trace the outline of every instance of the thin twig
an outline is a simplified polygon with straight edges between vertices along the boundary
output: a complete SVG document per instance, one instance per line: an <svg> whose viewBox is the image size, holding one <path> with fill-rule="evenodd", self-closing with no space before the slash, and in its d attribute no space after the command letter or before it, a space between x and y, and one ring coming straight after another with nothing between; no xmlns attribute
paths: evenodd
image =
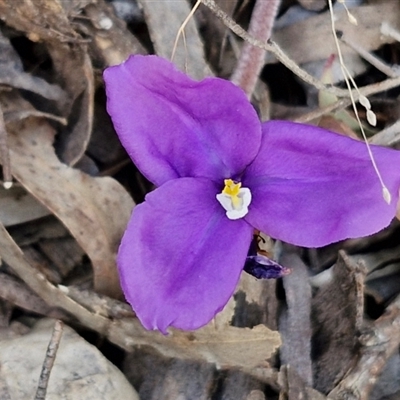
<svg viewBox="0 0 400 400"><path fill-rule="evenodd" d="M393 124L374 135L369 141L372 145L373 144L388 146L392 146L400 141L400 119Z"/></svg>
<svg viewBox="0 0 400 400"><path fill-rule="evenodd" d="M349 93L354 114L359 126L362 136L364 140L369 157L376 174L381 186L383 199L390 205L391 199L391 195L389 191L386 186L369 144L356 106L356 101L354 94L351 87L352 84L356 92L359 92L359 89L347 68L344 62L338 38L336 33L335 22L335 18L333 10L333 5L332 0L328 0L328 4L330 13L331 24L331 28L337 51L340 63L341 70ZM349 18L352 17L344 3L343 4L346 9ZM374 127L376 123L376 119L374 123L370 122ZM364 99L368 101L366 97ZM367 115L368 117L368 110Z"/></svg>
<svg viewBox="0 0 400 400"><path fill-rule="evenodd" d="M381 31L382 35L388 36L393 39L399 42L400 42L400 32L394 28L387 22L383 22L381 25Z"/></svg>
<svg viewBox="0 0 400 400"><path fill-rule="evenodd" d="M48 384L52 368L54 364L57 351L58 350L63 331L63 327L64 325L62 321L56 320L53 330L52 335L47 348L45 359L43 363L38 385L38 388L34 400L45 400L47 391Z"/></svg>
<svg viewBox="0 0 400 400"><path fill-rule="evenodd" d="M258 77L265 62L265 57L266 49L253 45L246 41L243 45L240 57L231 78L232 82L242 88L249 98L250 98L254 90ZM249 29L249 34L262 42L266 42L270 37L277 12L280 4L280 0L257 0L252 13Z"/></svg>
<svg viewBox="0 0 400 400"><path fill-rule="evenodd" d="M98 332L103 335L108 331L111 320L90 312L85 308L71 299L61 290L48 281L45 277L34 269L25 258L23 253L0 221L0 258L9 265L26 284L47 303L52 306L61 308L65 311L75 316L79 322L85 326Z"/></svg>
<svg viewBox="0 0 400 400"><path fill-rule="evenodd" d="M249 34L230 17L219 7L216 4L214 0L201 0L203 4L209 8L227 27L244 40L254 46L259 47L274 54L278 60L298 76L305 82L310 84L320 90L328 90L328 89L322 82L312 76L307 72L301 68L283 52L277 44L271 41L265 43L255 38ZM347 91L331 87L329 90L336 94L336 95L344 97L348 95Z"/></svg>
<svg viewBox="0 0 400 400"><path fill-rule="evenodd" d="M398 77L400 75L396 71L376 56L366 50L357 43L353 42L353 41L345 36L343 36L339 39L359 54L363 58L377 69L382 72L388 76L392 78Z"/></svg>
<svg viewBox="0 0 400 400"><path fill-rule="evenodd" d="M3 111L0 105L0 159L2 160L3 172L3 185L5 189L9 189L12 185L12 176L11 172L10 159L9 150L7 142L7 133L4 120Z"/></svg>
<svg viewBox="0 0 400 400"><path fill-rule="evenodd" d="M244 40L255 46L257 46L273 53L278 60L296 75L305 82L313 86L319 90L326 90L334 94L339 97L348 98L349 94L348 89L342 89L332 86L326 86L319 80L315 78L297 65L294 61L290 59L276 43L272 41L265 43L258 40L250 35L242 28L219 7L216 4L214 0L201 0L203 4L209 8L229 29ZM393 78L379 83L359 88L360 93L365 96L376 93L396 87L400 85L400 78ZM346 99L339 101L333 105L327 107L327 110L333 110L347 106L352 103ZM359 94L356 90L352 90L355 99L359 99ZM327 111L318 112L314 115L324 115ZM317 117L313 116L313 118L305 119L308 121Z"/></svg>
<svg viewBox="0 0 400 400"><path fill-rule="evenodd" d="M342 98L336 102L329 105L329 106L315 110L303 115L295 120L297 122L301 122L303 123L315 120L328 113L336 112L338 110L346 107L351 104L351 100L348 98ZM388 79L384 81L376 83L359 88L360 93L353 92L354 99L357 101L360 95L369 96L381 92L392 89L396 87L400 86L400 77L396 77L398 78Z"/></svg>

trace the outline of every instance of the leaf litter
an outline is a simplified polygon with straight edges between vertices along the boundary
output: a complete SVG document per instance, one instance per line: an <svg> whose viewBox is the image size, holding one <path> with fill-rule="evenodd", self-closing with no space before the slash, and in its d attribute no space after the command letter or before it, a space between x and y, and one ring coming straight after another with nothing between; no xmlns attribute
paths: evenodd
<svg viewBox="0 0 400 400"><path fill-rule="evenodd" d="M15 186L10 191L0 190L1 330L0 345L30 354L34 335L43 345L36 360L32 380L37 384L53 322L45 318L62 319L67 327L60 340L71 340L74 346L55 355L60 363L66 355L65 367L74 369L72 347L92 342L103 354L97 353L106 379L121 382L115 394L96 392L93 384L83 381L74 398L179 399L339 399L346 395L356 399L395 399L400 396L399 353L400 332L398 223L394 221L386 230L368 238L350 240L318 249L303 249L272 242L267 251L277 260L290 264L293 273L277 281L259 281L244 274L232 300L208 326L193 332L171 330L168 336L144 330L121 296L115 259L118 246L136 199L140 201L151 188L121 150L105 110L104 86L100 75L105 67L123 62L130 54L154 53L170 58L178 29L195 3L186 0L161 2L124 0L19 1L13 5L1 0L0 61L0 103L4 116L6 136L0 157L4 167L9 163ZM377 127L368 131L369 141L395 146L399 140L397 130L385 131L399 123L397 83L399 46L396 40L400 10L396 1L373 0L346 3L359 23L357 27L347 22L345 10L337 6L337 27L352 46L341 45L346 64L360 88L373 84L367 95L377 119ZM281 1L272 37L297 66L315 72L315 78L323 81L323 67L335 51L325 1ZM185 41L180 37L175 62L195 78L213 75L232 76L243 43L203 4L185 30ZM322 92L299 80L268 53L254 92L253 104L267 116L292 120L321 110L318 97ZM11 375L2 375L0 385L4 398L17 399L16 386L25 392L24 398L33 398L36 388L27 386L22 361L10 367ZM314 122L357 138L352 110L342 106ZM241 26L248 27L253 3L247 1L215 2ZM53 366L48 387L54 398L62 398L63 384L73 381ZM360 49L385 62L393 74L387 79L377 67L362 61L363 53ZM328 106L347 100L343 92L331 92ZM111 362L119 367L118 378L113 378ZM90 370L89 360L83 357L80 364ZM365 124L368 111L358 108ZM7 351L2 353L2 365L6 365Z"/></svg>

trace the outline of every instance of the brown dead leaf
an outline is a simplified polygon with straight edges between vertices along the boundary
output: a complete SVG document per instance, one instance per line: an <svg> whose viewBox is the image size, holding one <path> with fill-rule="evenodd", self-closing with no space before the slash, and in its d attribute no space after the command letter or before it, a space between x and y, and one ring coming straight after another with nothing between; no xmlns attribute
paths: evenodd
<svg viewBox="0 0 400 400"><path fill-rule="evenodd" d="M73 123L60 133L59 153L62 160L70 165L75 165L83 156L87 148L91 136L93 124L94 104L94 76L91 61L87 54L79 50L81 60L70 61L66 63L65 60L69 60L72 58L67 54L72 52L68 49L68 53L62 52L59 56L59 60L63 66L62 69L64 78L69 89L70 97L75 101L71 111ZM77 70L81 72L80 84L76 86L76 74ZM54 57L60 51L53 49L52 53Z"/></svg>
<svg viewBox="0 0 400 400"><path fill-rule="evenodd" d="M312 61L326 59L332 54L337 52L331 30L329 13L325 12L316 16L276 31L272 34L272 40L276 41L289 56L296 62L300 64ZM340 31L354 42L358 43L361 47L368 51L372 51L377 49L386 43L393 43L395 39L383 36L380 32L380 27L383 21L387 22L396 29L400 29L399 15L400 11L400 3L396 1L383 1L378 4L362 6L352 8L352 13L358 22L358 26L351 24L348 20L345 10L335 11L336 21L336 29ZM354 51L347 46L342 46L342 50L343 54L354 53ZM276 59L271 55L267 57L267 62L276 62Z"/></svg>
<svg viewBox="0 0 400 400"><path fill-rule="evenodd" d="M94 284L97 291L116 297L120 292L115 262L115 254L133 206L133 202L127 192L113 178L93 178L60 162L56 156L52 144L55 132L45 120L36 118L30 118L14 123L8 125L11 162L15 178L35 197L59 218L68 229L92 261L94 272Z"/></svg>
<svg viewBox="0 0 400 400"><path fill-rule="evenodd" d="M165 357L212 362L218 366L235 367L246 369L252 369L259 366L264 366L282 343L278 332L270 330L266 326L260 325L251 328L226 327L222 329L216 329L214 325L210 324L203 328L192 332L185 332L171 329L169 336L165 336L156 331L150 332L144 330L136 319L127 319L114 322L108 331L108 337L112 342L117 343L125 349L131 349L135 346L148 345L159 351Z"/></svg>
<svg viewBox="0 0 400 400"><path fill-rule="evenodd" d="M48 210L33 197L22 188L16 185L9 189L4 189L1 185L0 190L0 220L5 227L18 224L36 219L50 214Z"/></svg>

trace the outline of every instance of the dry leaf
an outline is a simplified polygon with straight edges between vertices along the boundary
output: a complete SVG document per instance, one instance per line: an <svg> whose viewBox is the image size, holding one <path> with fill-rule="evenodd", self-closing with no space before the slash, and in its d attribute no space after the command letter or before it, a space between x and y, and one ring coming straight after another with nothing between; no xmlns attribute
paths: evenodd
<svg viewBox="0 0 400 400"><path fill-rule="evenodd" d="M212 323L194 332L185 332L171 329L169 336L165 336L155 331L150 332L144 330L136 319L125 319L114 323L108 331L110 340L127 349L131 349L135 346L146 345L153 347L166 357L213 362L219 367L236 367L246 369L252 369L256 367L267 365L267 361L281 345L281 340L278 332L272 331L265 326L259 325L251 329L247 328L227 327L221 330L215 328Z"/></svg>
<svg viewBox="0 0 400 400"><path fill-rule="evenodd" d="M326 59L332 54L336 54L337 51L332 34L328 11L300 22L276 31L272 36L272 40L276 41L289 56L296 62L300 64L312 61ZM382 21L386 21L396 29L400 28L399 16L400 8L400 3L396 1L383 1L373 5L361 6L352 9L352 12L357 20L359 25L355 26L349 23L345 9L335 12L336 20L336 29L340 31L361 47L368 51L376 50L386 43L393 43L395 39L380 34L380 26ZM354 51L347 46L342 46L343 54L352 53ZM268 62L276 62L273 56L267 57Z"/></svg>
<svg viewBox="0 0 400 400"><path fill-rule="evenodd" d="M58 153L63 161L70 165L75 165L83 156L87 148L92 132L94 108L94 76L91 61L85 50L81 47L73 47L62 44L49 45L48 48L58 75L61 76L64 83L65 89L69 95L68 104L64 105L61 111L65 117L69 117L69 125L59 132L58 143Z"/></svg>
<svg viewBox="0 0 400 400"><path fill-rule="evenodd" d="M100 292L114 296L120 293L115 263L115 256L119 242L127 223L133 206L133 202L127 192L113 178L93 178L60 162L56 156L52 145L54 131L44 119L30 118L8 126L11 161L15 178L34 196L60 219L88 255L93 264L95 289Z"/></svg>
<svg viewBox="0 0 400 400"><path fill-rule="evenodd" d="M49 210L48 210L32 196L22 188L15 185L9 189L5 189L0 185L0 220L4 226L10 226L34 220L50 214Z"/></svg>

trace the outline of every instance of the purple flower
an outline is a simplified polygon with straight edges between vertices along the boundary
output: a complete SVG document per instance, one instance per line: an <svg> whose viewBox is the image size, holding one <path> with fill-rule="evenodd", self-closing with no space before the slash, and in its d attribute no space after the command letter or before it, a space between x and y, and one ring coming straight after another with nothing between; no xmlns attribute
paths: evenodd
<svg viewBox="0 0 400 400"><path fill-rule="evenodd" d="M190 330L198 328L210 321L224 306L232 294L241 274L255 229L281 240L300 246L317 247L348 238L360 237L377 232L389 224L395 214L400 184L400 153L386 148L372 147L373 154L384 181L392 197L390 205L384 201L380 183L370 161L365 144L316 127L283 121L272 121L261 124L253 108L241 90L230 82L215 77L196 82L176 69L170 62L155 56L132 56L125 63L107 69L104 74L108 99L107 106L120 140L139 169L158 188L146 196L145 202L135 207L119 249L118 263L122 286L127 299L146 328L164 331L170 326Z"/></svg>

